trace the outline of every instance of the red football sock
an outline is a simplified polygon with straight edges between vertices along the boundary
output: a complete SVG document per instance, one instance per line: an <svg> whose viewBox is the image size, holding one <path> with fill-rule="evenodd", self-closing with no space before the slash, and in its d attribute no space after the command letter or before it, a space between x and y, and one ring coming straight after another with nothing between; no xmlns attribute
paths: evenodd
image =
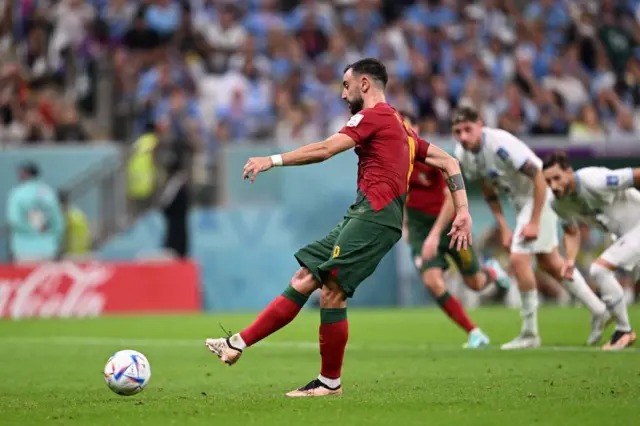
<svg viewBox="0 0 640 426"><path fill-rule="evenodd" d="M298 314L308 298L289 286L284 293L272 301L258 316L252 324L240 333L240 335L247 346L251 346L290 323Z"/></svg>
<svg viewBox="0 0 640 426"><path fill-rule="evenodd" d="M455 322L462 328L468 332L476 328L475 324L470 319L467 315L461 303L453 296L446 292L436 300L443 311Z"/></svg>
<svg viewBox="0 0 640 426"><path fill-rule="evenodd" d="M346 308L336 308L334 309L321 309L321 324L319 330L319 336L321 360L321 369L320 374L328 379L340 379L345 350L348 339L348 322L346 318Z"/></svg>

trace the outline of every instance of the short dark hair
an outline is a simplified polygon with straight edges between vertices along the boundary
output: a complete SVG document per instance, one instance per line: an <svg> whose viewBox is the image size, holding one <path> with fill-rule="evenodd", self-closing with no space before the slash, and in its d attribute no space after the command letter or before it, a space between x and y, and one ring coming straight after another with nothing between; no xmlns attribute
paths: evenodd
<svg viewBox="0 0 640 426"><path fill-rule="evenodd" d="M456 108L452 115L452 126L464 122L475 122L480 120L480 115L478 111L475 107L468 105L464 105Z"/></svg>
<svg viewBox="0 0 640 426"><path fill-rule="evenodd" d="M566 170L572 168L572 166L568 158L567 154L563 151L555 151L546 157L543 163L543 170L550 168L556 165L558 165L561 169Z"/></svg>
<svg viewBox="0 0 640 426"><path fill-rule="evenodd" d="M344 68L345 73L351 68L352 73L365 74L380 82L384 89L388 81L388 74L385 65L379 60L375 58L364 58L353 63Z"/></svg>
<svg viewBox="0 0 640 426"><path fill-rule="evenodd" d="M39 176L40 174L40 170L37 164L36 164L32 162L25 162L19 167L22 171L30 176L35 178Z"/></svg>
<svg viewBox="0 0 640 426"><path fill-rule="evenodd" d="M409 121L413 124L417 124L417 117L411 112L407 110L403 110L399 111L399 113L402 117Z"/></svg>

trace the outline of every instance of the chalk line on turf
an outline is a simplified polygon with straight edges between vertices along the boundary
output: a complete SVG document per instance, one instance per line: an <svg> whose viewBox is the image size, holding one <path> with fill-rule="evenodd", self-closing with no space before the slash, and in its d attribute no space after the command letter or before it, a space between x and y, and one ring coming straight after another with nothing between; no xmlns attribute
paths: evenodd
<svg viewBox="0 0 640 426"><path fill-rule="evenodd" d="M143 339L70 336L51 336L47 337L19 336L5 336L0 338L0 345L5 344L42 344L88 346L150 347L195 347L203 345L204 340L156 339ZM433 352L466 351L461 345L433 344L415 344L393 344L393 351ZM254 347L259 348L287 349L317 351L319 343L306 341L276 341L261 342ZM597 347L575 346L542 346L541 348L524 350L522 351L577 352L603 352ZM370 350L381 351L389 350L389 345L365 344L352 343L347 346L347 350L352 351ZM619 352L640 352L640 348L628 348ZM479 350L500 350L498 344Z"/></svg>

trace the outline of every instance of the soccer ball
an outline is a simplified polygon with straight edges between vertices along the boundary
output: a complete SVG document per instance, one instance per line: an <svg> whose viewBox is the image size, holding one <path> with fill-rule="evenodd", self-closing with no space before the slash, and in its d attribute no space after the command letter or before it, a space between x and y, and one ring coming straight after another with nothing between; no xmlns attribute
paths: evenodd
<svg viewBox="0 0 640 426"><path fill-rule="evenodd" d="M113 392L123 396L128 396L136 394L142 391L147 385L151 375L150 363L142 353L132 350L123 350L115 353L108 360L104 369L104 378L107 385Z"/></svg>

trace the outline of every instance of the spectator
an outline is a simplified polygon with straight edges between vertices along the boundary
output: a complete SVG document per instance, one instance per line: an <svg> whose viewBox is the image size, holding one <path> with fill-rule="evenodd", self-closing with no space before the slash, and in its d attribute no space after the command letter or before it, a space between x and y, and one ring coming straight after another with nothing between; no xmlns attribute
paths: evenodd
<svg viewBox="0 0 640 426"><path fill-rule="evenodd" d="M193 147L203 146L204 141L202 116L198 105L193 98L181 86L174 86L171 90L169 97L158 104L154 112L154 120L156 127L160 133L164 133L169 138L173 140L179 140Z"/></svg>
<svg viewBox="0 0 640 426"><path fill-rule="evenodd" d="M132 3L125 0L108 0L106 6L103 7L99 13L99 19L104 23L106 31L106 35L109 42L116 43L122 40L125 36L130 28L136 12L136 6Z"/></svg>
<svg viewBox="0 0 640 426"><path fill-rule="evenodd" d="M570 112L575 112L584 104L589 100L589 96L585 86L579 78L565 71L563 64L563 60L556 58L551 63L549 75L543 79L543 85L544 88L558 92L564 99Z"/></svg>
<svg viewBox="0 0 640 426"><path fill-rule="evenodd" d="M18 263L26 263L53 260L57 258L62 247L64 228L64 220L57 195L45 182L41 180L39 168L35 164L27 163L21 166L18 171L19 183L9 194L7 204L7 217L11 232L10 247L13 260Z"/></svg>
<svg viewBox="0 0 640 426"><path fill-rule="evenodd" d="M182 21L182 10L178 2L170 0L152 0L144 12L145 20L150 29L157 33L160 39L161 43L168 43L177 32Z"/></svg>
<svg viewBox="0 0 640 426"><path fill-rule="evenodd" d="M605 130L600 121L596 109L591 105L588 104L583 106L576 121L571 124L569 135L570 138L575 141L603 140L605 136Z"/></svg>
<svg viewBox="0 0 640 426"><path fill-rule="evenodd" d="M89 140L90 138L80 121L76 108L72 105L63 105L59 113L57 122L53 138L57 142L84 142Z"/></svg>
<svg viewBox="0 0 640 426"><path fill-rule="evenodd" d="M289 108L281 110L284 117L280 120L275 133L276 142L285 146L291 145L292 141L299 143L309 143L317 141L321 138L319 133L311 121L311 113L312 107L307 103L302 105L291 105Z"/></svg>
<svg viewBox="0 0 640 426"><path fill-rule="evenodd" d="M70 194L65 191L60 191L58 195L65 223L65 228L62 249L62 255L67 256L71 255L74 256L87 254L91 249L92 241L91 232L88 220L85 214L77 207L71 204Z"/></svg>
<svg viewBox="0 0 640 426"><path fill-rule="evenodd" d="M158 136L153 125L148 125L146 131L134 142L127 166L127 194L131 204L132 213L137 217L153 206L154 196L159 179L156 162L158 143Z"/></svg>
<svg viewBox="0 0 640 426"><path fill-rule="evenodd" d="M210 60L212 69L215 70L224 70L227 66L230 56L239 51L243 44L247 35L246 31L238 22L236 9L231 5L224 5L217 19L212 19L212 15L206 14L208 20L201 20L196 28L202 35L212 53Z"/></svg>

